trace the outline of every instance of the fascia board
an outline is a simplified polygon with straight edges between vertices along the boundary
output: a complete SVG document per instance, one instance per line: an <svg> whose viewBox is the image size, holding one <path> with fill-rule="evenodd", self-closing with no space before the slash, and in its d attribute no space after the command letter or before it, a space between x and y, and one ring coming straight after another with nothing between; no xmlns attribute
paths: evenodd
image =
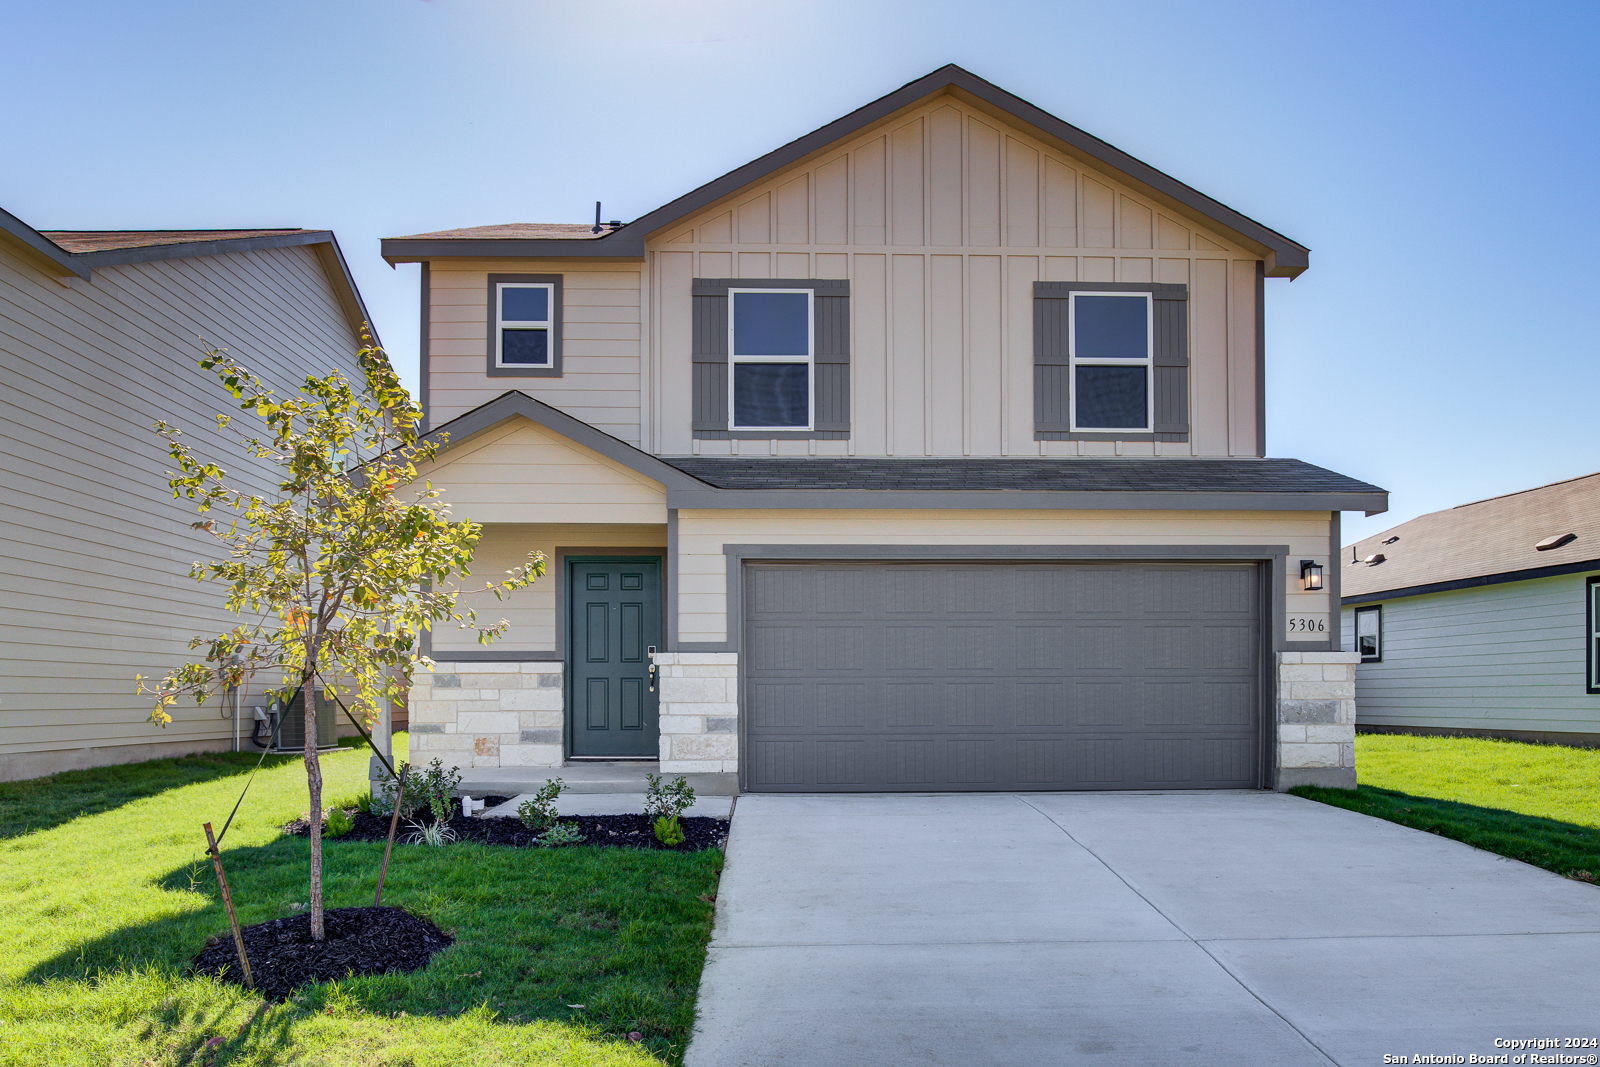
<svg viewBox="0 0 1600 1067"><path fill-rule="evenodd" d="M743 490L668 487L666 507L681 509L1014 509L1079 510L1366 511L1372 513L1388 510L1388 493L1299 493L1285 492L1155 491L1149 492L984 490L960 491L912 490Z"/></svg>
<svg viewBox="0 0 1600 1067"><path fill-rule="evenodd" d="M1347 606L1387 601L1421 595L1497 585L1600 570L1600 559L1596 559L1557 565L1484 575L1370 592L1343 597L1340 605Z"/></svg>
<svg viewBox="0 0 1600 1067"><path fill-rule="evenodd" d="M505 238L499 239L448 238L434 239L382 239L380 246L381 257L391 265L437 258L472 258L495 259L528 258L607 258L637 260L645 257L645 242L642 234L628 234L624 231L614 231L599 238L582 240Z"/></svg>
<svg viewBox="0 0 1600 1067"><path fill-rule="evenodd" d="M79 258L68 252L4 209L0 209L0 228L32 253L65 272L76 276L86 281L90 280L92 269Z"/></svg>
<svg viewBox="0 0 1600 1067"><path fill-rule="evenodd" d="M423 438L437 443L444 440L440 455L471 437L515 417L522 417L651 479L665 486L668 492L708 488L707 484L668 464L574 417L518 391L510 391L483 405L429 431Z"/></svg>

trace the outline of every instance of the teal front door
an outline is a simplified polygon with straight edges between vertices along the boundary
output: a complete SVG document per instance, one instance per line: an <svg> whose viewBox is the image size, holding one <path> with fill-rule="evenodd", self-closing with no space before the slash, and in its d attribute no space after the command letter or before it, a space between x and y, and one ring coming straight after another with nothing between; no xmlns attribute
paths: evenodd
<svg viewBox="0 0 1600 1067"><path fill-rule="evenodd" d="M652 684L650 651L660 649L662 624L661 562L659 558L610 557L568 558L568 662L571 752L572 756L624 757L657 757L659 733L659 695Z"/></svg>

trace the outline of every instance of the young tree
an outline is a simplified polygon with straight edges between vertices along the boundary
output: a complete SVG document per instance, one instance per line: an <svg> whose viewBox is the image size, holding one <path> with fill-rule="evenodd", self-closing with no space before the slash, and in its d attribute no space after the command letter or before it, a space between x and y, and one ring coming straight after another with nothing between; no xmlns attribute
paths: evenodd
<svg viewBox="0 0 1600 1067"><path fill-rule="evenodd" d="M242 489L226 470L195 455L176 428L156 422L178 471L167 473L174 495L195 501L202 519L193 524L227 548L226 558L193 564L191 578L226 584L225 607L246 620L217 636L192 638L190 649L206 648L204 659L172 670L153 689L138 677L139 690L157 697L151 720L164 727L173 720L167 709L186 695L203 704L212 694L266 673L282 684L271 692L287 705L297 691L305 691L304 760L310 796L310 907L313 938L323 939L321 788L314 695L317 685L346 693L355 713L372 722L409 684L415 667L432 663L418 654L420 633L443 621L474 629L485 645L505 631L506 620L481 628L472 610L458 610L457 600L482 531L478 523L451 520L450 510L429 482L404 502L393 491L417 481L417 464L434 459L438 445L417 433L421 415L380 350L364 335L358 359L366 380L359 390L340 374L307 378L297 397L279 398L245 367L224 351L210 350L200 362L265 429L239 436L244 453L277 467L280 493L269 499ZM502 598L545 573L542 554L530 552L529 561L483 589ZM219 429L231 426L231 416L216 416Z"/></svg>

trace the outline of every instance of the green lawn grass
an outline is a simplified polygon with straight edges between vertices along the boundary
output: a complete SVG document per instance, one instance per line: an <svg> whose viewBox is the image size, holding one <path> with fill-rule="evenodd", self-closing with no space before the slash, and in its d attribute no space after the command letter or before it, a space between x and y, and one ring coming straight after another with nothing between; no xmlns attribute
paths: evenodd
<svg viewBox="0 0 1600 1067"><path fill-rule="evenodd" d="M1387 734L1358 734L1356 741L1356 762L1361 785L1355 791L1309 787L1291 789L1295 794L1434 833L1584 881L1600 880L1600 750L1462 737L1429 737Z"/></svg>
<svg viewBox="0 0 1600 1067"><path fill-rule="evenodd" d="M383 900L427 916L457 939L416 974L352 979L311 989L284 1005L266 1005L238 988L187 974L187 963L208 936L227 931L200 824L208 820L220 829L257 757L220 754L69 773L28 782L0 783L0 901L0 1064L417 1064L643 1064L680 1061L688 1037L722 856L589 848L526 850L459 844L440 849L397 845ZM303 769L297 757L268 757L223 844L224 861L242 924L288 915L307 900L308 843L277 828L307 808ZM326 846L326 903L331 907L370 904L383 844L331 841ZM367 754L349 748L324 756L325 798L350 801L365 788Z"/></svg>

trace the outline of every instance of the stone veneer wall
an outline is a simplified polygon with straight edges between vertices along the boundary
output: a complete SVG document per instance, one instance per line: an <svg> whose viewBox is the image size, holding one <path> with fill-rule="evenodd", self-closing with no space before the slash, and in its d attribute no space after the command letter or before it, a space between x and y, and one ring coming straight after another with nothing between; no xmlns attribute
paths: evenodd
<svg viewBox="0 0 1600 1067"><path fill-rule="evenodd" d="M1354 748L1356 714L1355 673L1360 656L1353 652L1284 652L1279 654L1278 679L1278 790L1305 784L1354 789L1357 783Z"/></svg>
<svg viewBox="0 0 1600 1067"><path fill-rule="evenodd" d="M564 668L562 662L437 662L435 672L419 670L414 677L409 702L410 759L419 767L438 756L445 765L466 768L530 766L560 767L564 759Z"/></svg>
<svg viewBox="0 0 1600 1067"><path fill-rule="evenodd" d="M738 653L702 653L658 652L654 660L659 669L660 724L660 767L662 774L737 772L738 762Z"/></svg>

